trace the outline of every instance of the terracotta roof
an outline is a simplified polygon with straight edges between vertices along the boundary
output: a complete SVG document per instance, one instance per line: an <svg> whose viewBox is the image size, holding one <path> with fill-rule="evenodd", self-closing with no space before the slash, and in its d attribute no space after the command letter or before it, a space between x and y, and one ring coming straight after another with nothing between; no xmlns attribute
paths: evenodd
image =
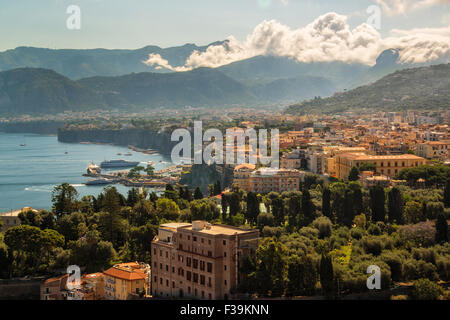
<svg viewBox="0 0 450 320"><path fill-rule="evenodd" d="M105 271L104 274L112 277L127 280L145 280L146 276L145 272L139 269L135 269L136 265L139 267L139 265L134 263L129 263L131 264L122 264L117 266L113 266L113 267Z"/></svg>
<svg viewBox="0 0 450 320"><path fill-rule="evenodd" d="M244 164L237 165L234 169L234 171L241 170L239 169L245 168L251 170L255 170L256 166L257 165L251 164L244 163Z"/></svg>
<svg viewBox="0 0 450 320"><path fill-rule="evenodd" d="M63 280L64 278L68 278L68 274L65 274L59 277L50 278L44 281L46 282L43 283L47 284L49 283Z"/></svg>

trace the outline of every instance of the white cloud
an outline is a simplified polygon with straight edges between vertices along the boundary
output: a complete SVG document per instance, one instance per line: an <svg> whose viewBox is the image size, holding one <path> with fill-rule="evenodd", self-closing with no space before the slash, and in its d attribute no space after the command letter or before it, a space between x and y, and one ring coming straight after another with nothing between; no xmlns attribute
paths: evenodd
<svg viewBox="0 0 450 320"><path fill-rule="evenodd" d="M375 0L375 2L379 4L383 10L383 12L390 16L401 15L399 14L404 14L410 11L419 10L441 4L446 5L450 4L450 0Z"/></svg>
<svg viewBox="0 0 450 320"><path fill-rule="evenodd" d="M154 65L174 71L182 71L189 70L199 67L209 67L213 68L260 55L269 55L292 58L300 62L324 62L339 61L347 63L357 62L369 65L373 65L381 52L386 49L393 48L400 49L400 61L419 63L448 57L449 53L450 35L449 28L436 28L405 30L393 30L390 37L383 39L377 30L365 23L360 25L353 29L349 27L346 16L331 12L321 16L303 28L293 29L274 20L264 21L255 27L254 31L242 42L230 36L224 44L209 47L205 52L193 52L182 67L175 68L169 65L167 61L156 55L151 55L145 63L149 65Z"/></svg>

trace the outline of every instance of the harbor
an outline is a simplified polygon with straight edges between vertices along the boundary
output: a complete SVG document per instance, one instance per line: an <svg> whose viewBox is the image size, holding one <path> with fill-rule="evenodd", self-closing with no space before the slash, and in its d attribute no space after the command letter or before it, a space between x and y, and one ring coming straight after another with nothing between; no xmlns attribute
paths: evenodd
<svg viewBox="0 0 450 320"><path fill-rule="evenodd" d="M120 184L129 187L137 187L161 189L165 188L167 184L177 184L180 178L181 172L186 169L186 165L174 165L160 170L154 171L152 175L144 174L140 175L140 171L145 171L145 168L138 166L139 162L128 161L124 160L112 160L108 161L104 161L98 166L92 163L87 167L86 172L83 176L92 178L85 183L86 186L93 186L115 184ZM125 168L124 167L130 168L130 170L122 170L103 173L102 168L115 169ZM135 170L134 174L135 174L137 168L139 168L137 175L129 175L132 170ZM146 164L153 168L154 164L151 160Z"/></svg>

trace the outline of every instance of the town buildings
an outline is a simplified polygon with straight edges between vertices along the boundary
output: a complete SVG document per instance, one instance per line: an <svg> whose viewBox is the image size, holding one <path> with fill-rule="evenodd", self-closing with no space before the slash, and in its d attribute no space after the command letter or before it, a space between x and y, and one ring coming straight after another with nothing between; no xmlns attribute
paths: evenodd
<svg viewBox="0 0 450 320"><path fill-rule="evenodd" d="M67 290L67 300L103 300L105 295L105 277L103 273L99 272L97 273L87 274L81 277L80 286L70 289L69 287Z"/></svg>
<svg viewBox="0 0 450 320"><path fill-rule="evenodd" d="M108 300L127 300L140 297L143 297L147 295L149 291L149 284L151 272L149 264L134 262L126 263L117 264L103 272L105 280L105 284L104 289L105 293L104 297Z"/></svg>
<svg viewBox="0 0 450 320"><path fill-rule="evenodd" d="M40 300L66 300L67 296L66 284L69 274L65 274L58 277L51 278L44 281L40 288Z"/></svg>
<svg viewBox="0 0 450 320"><path fill-rule="evenodd" d="M239 271L243 258L254 252L257 246L259 234L258 230L246 230L229 226L219 225L212 225L204 221L195 221L191 223L174 223L162 224L159 228L158 236L152 241L152 293L154 297L168 298L172 297L198 299L227 299L231 297L232 291L240 282L241 276Z"/></svg>
<svg viewBox="0 0 450 320"><path fill-rule="evenodd" d="M234 170L234 179L233 184L246 191L250 191L258 193L268 193L272 191L276 192L293 191L299 191L300 179L303 172L293 169L262 168L256 169L254 165L242 164L243 165L236 166Z"/></svg>
<svg viewBox="0 0 450 320"><path fill-rule="evenodd" d="M449 155L450 146L450 142L440 141L426 141L428 142L421 143L417 145L417 150L416 154L421 157L432 160L443 160L448 159Z"/></svg>

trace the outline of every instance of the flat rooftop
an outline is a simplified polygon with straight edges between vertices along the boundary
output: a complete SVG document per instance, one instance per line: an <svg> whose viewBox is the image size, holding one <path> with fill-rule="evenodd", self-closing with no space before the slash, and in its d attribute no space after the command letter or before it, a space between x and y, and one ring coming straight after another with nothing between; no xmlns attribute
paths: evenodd
<svg viewBox="0 0 450 320"><path fill-rule="evenodd" d="M249 229L247 230L228 226L220 225L211 225L210 229L204 228L200 230L194 230L192 229L192 225L187 226L189 227L184 227L183 230L187 230L206 234L215 235L228 235L243 234L251 232L258 231L255 229Z"/></svg>
<svg viewBox="0 0 450 320"><path fill-rule="evenodd" d="M162 224L161 223L160 228L168 229L172 229L171 230L175 231L179 228L188 226L192 226L191 225L190 223L179 223L175 222L173 223L168 223Z"/></svg>
<svg viewBox="0 0 450 320"><path fill-rule="evenodd" d="M369 155L362 153L346 153L339 156L344 157L355 160L424 160L424 158L414 155L409 154L397 155Z"/></svg>

